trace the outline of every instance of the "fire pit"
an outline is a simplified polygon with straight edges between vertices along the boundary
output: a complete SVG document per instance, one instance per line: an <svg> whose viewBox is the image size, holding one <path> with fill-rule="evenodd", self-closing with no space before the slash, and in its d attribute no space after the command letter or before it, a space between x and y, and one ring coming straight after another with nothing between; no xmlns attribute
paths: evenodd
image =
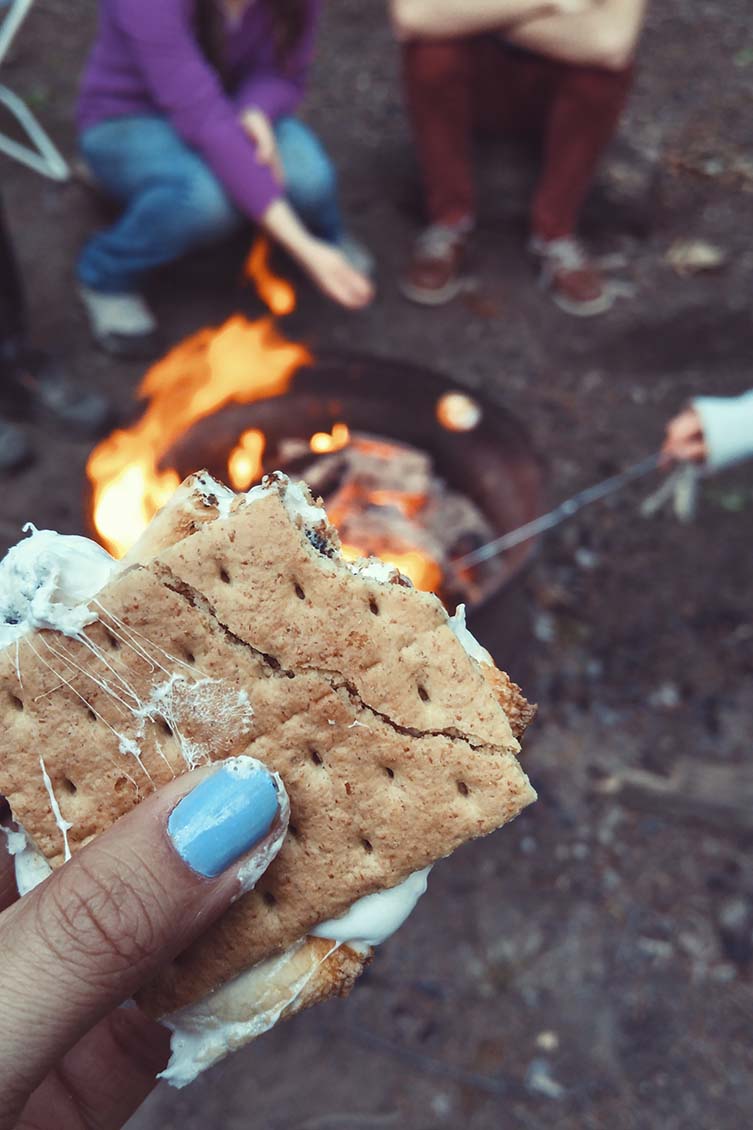
<svg viewBox="0 0 753 1130"><path fill-rule="evenodd" d="M101 540L119 552L139 531L129 530L119 545L109 534L115 518L126 521L117 503L140 489L143 515L130 517L143 523L184 476L201 466L243 490L274 468L307 479L328 505L350 556L377 553L396 562L421 587L437 591L450 607L464 600L472 629L496 654L515 650L521 611L511 584L533 551L530 542L463 575L453 568L452 560L539 514L541 508L542 474L524 427L502 407L487 397L462 392L448 378L422 367L376 357L322 354L314 362L304 350L276 338L279 367L249 356L242 380L244 404L237 387L218 404L213 377L198 377L202 335L182 345L183 367L169 356L148 373L142 389L151 401L142 420L129 432L115 433L94 453L89 470L93 485L92 514ZM165 365L173 383L169 392L182 411L188 399L205 399L211 385L210 409L197 412L188 426L177 427L169 412L160 449L152 451L152 476L147 475L136 439L157 431L155 377ZM249 393L249 373L260 371L256 389ZM390 469L381 482L379 466ZM244 323L257 334L260 324ZM266 330L277 333L270 319Z"/></svg>

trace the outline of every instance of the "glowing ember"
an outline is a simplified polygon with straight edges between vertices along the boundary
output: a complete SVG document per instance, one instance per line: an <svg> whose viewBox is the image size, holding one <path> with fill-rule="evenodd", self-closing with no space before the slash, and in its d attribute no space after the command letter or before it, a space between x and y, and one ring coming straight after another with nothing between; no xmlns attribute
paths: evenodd
<svg viewBox="0 0 753 1130"><path fill-rule="evenodd" d="M343 423L335 423L331 433L319 432L314 434L309 441L311 451L317 454L324 454L338 451L347 446L350 441L350 432L348 426Z"/></svg>
<svg viewBox="0 0 753 1130"><path fill-rule="evenodd" d="M274 315L279 317L288 315L295 309L296 301L294 289L290 283L274 274L269 267L270 246L267 239L261 237L255 241L244 266L245 277L255 284L258 295Z"/></svg>
<svg viewBox="0 0 753 1130"><path fill-rule="evenodd" d="M440 424L448 430L461 432L474 430L482 420L482 409L476 400L464 393L454 392L443 395L437 403L436 415Z"/></svg>
<svg viewBox="0 0 753 1130"><path fill-rule="evenodd" d="M161 460L179 438L198 421L212 415L230 403L245 404L286 393L297 369L311 360L305 347L285 341L270 316L252 322L237 314L218 329L204 329L185 340L148 371L139 389L139 397L148 402L145 413L132 427L114 432L93 451L86 470L93 488L93 522L103 544L112 554L122 557L180 481L176 470L161 467Z"/></svg>
<svg viewBox="0 0 753 1130"><path fill-rule="evenodd" d="M263 474L263 456L266 444L266 438L263 432L257 429L251 429L243 433L228 459L228 477L230 483L236 491L246 491L255 483L260 480Z"/></svg>
<svg viewBox="0 0 753 1130"><path fill-rule="evenodd" d="M418 550L398 553L385 550L379 553L380 559L388 564L394 566L402 573L410 578L416 588L428 592L434 592L439 591L442 581L442 569L434 559ZM342 544L342 556L349 561L355 561L363 557L363 551L352 545Z"/></svg>
<svg viewBox="0 0 753 1130"><path fill-rule="evenodd" d="M424 591L446 592L454 577L449 566L459 544L463 546L468 535L473 545L487 540L491 531L471 500L454 492L435 475L431 456L424 450L381 436L352 432L346 448L297 466L298 472L314 491L323 495L330 520L339 529L347 560L376 556L399 569ZM462 598L471 596L474 577L462 578Z"/></svg>

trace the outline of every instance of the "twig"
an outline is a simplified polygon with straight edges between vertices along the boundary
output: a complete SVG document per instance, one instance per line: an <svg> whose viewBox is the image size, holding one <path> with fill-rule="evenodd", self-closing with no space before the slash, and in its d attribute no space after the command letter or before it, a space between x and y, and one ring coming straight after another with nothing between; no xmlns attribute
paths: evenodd
<svg viewBox="0 0 753 1130"><path fill-rule="evenodd" d="M596 791L615 797L621 804L667 817L698 819L728 832L749 834L753 832L753 770L745 763L738 765L703 764L694 758L680 758L675 765L671 775L667 777L637 769L624 769L600 785Z"/></svg>

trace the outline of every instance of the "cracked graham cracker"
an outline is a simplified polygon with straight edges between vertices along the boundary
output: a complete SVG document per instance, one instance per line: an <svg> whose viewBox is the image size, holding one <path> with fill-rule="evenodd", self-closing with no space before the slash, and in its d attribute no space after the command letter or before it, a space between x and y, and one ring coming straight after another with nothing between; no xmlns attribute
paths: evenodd
<svg viewBox="0 0 753 1130"><path fill-rule="evenodd" d="M237 973L299 941L315 924L343 913L359 897L392 886L472 838L496 830L536 797L517 761L518 743L483 669L465 653L436 597L355 574L342 562L318 551L284 505L284 484L251 504L239 500L229 516L195 524L177 544L167 545L146 565L135 565L112 580L93 606L100 616L80 641L38 631L0 654L0 699L4 726L0 744L0 791L53 866L63 861L63 844L38 765L41 750L74 850L134 806L145 793L186 769L186 748L197 762L247 752L281 774L291 800L291 831L277 859L257 885L147 990L141 1003L158 1016L202 997Z"/></svg>

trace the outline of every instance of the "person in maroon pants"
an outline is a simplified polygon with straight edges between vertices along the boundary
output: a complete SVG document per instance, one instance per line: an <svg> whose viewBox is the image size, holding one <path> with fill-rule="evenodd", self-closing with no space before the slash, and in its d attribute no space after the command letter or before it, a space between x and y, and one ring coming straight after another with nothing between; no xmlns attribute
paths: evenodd
<svg viewBox="0 0 753 1130"><path fill-rule="evenodd" d="M615 132L630 91L633 75L633 57L648 0L390 0L393 24L402 48L405 94L420 163L429 226L420 234L400 286L409 299L432 306L449 301L462 289L466 245L475 220L472 148L474 132L536 134L541 138L542 164L531 207L529 248L539 265L541 283L565 312L587 317L609 309L615 296L576 238L577 221L601 156Z"/></svg>

